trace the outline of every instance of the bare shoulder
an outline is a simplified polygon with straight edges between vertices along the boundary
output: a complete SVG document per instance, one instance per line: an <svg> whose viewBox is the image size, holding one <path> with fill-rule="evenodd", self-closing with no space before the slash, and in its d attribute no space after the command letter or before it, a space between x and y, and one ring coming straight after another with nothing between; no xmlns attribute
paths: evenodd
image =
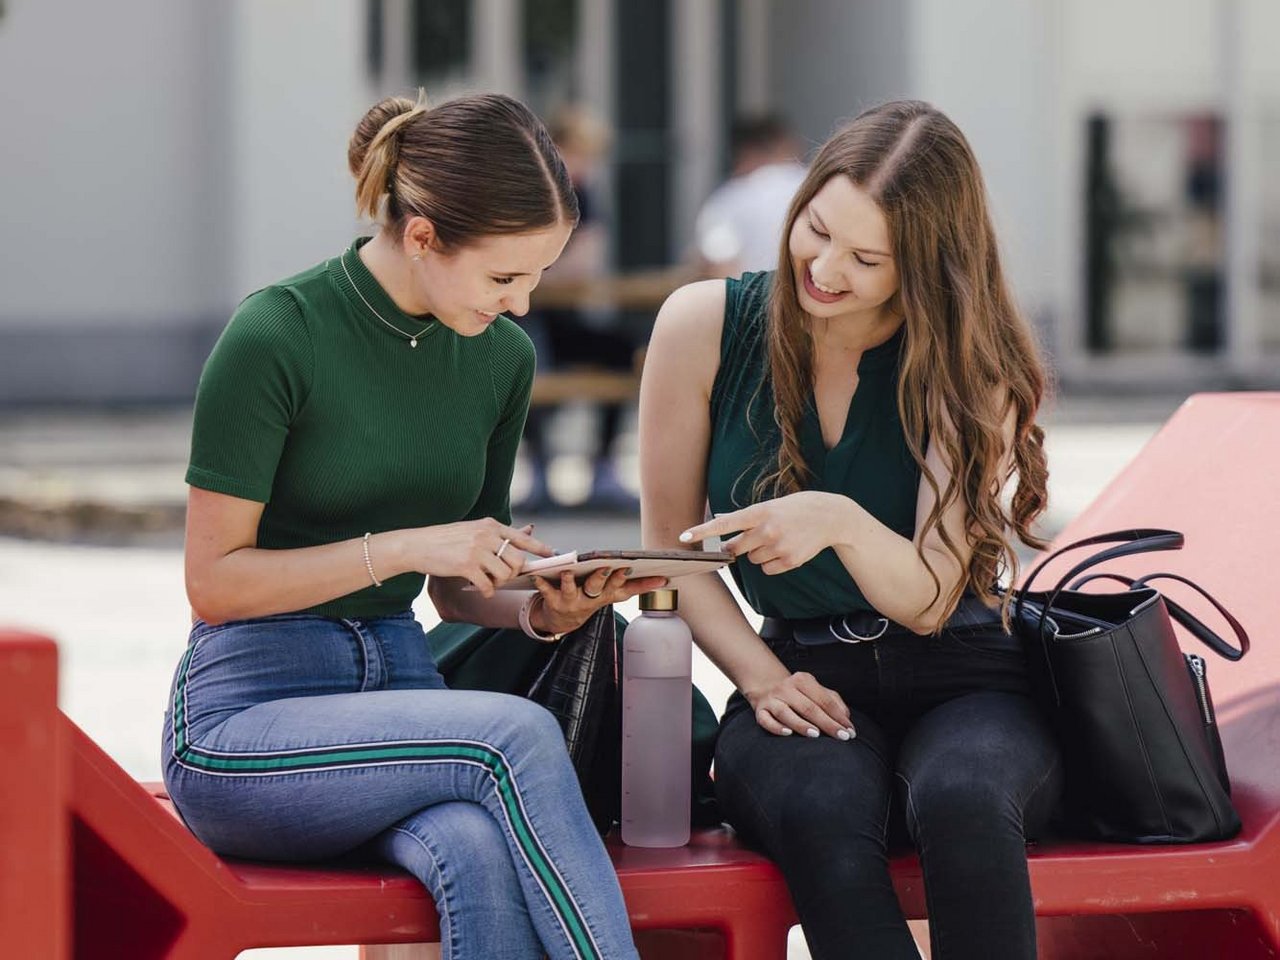
<svg viewBox="0 0 1280 960"><path fill-rule="evenodd" d="M678 288L669 295L661 308L659 316L686 317L701 315L714 314L717 322L722 320L726 297L726 281L722 279L708 279L688 283Z"/></svg>
<svg viewBox="0 0 1280 960"><path fill-rule="evenodd" d="M663 365L675 365L709 389L718 365L726 301L726 285L724 280L715 279L694 282L683 286L671 293L659 311L655 324L646 362L653 358Z"/></svg>

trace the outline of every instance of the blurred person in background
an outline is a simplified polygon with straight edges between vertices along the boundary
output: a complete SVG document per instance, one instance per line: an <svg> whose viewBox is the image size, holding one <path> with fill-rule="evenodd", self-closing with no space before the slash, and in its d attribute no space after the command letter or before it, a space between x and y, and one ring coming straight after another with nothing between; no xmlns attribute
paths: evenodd
<svg viewBox="0 0 1280 960"><path fill-rule="evenodd" d="M198 387L190 463L185 572L194 621L166 711L163 762L168 793L194 834L220 854L263 860L310 861L360 850L401 866L419 878L436 900L446 958L634 958L636 954L616 876L585 807L560 729L550 712L517 696L446 689L411 605L424 586L443 619L520 629L535 641L554 642L601 607L664 583L603 572L576 586L571 576L530 593L496 590L522 568L524 552L551 553L527 528L512 527L508 491L534 373L534 346L504 313L523 314L544 270L559 257L579 217L571 179L545 128L525 106L505 96L463 97L436 107L392 97L369 109L349 142L348 162L357 180L357 210L378 222L376 236L359 238L342 254L252 294L241 303L208 359Z"/></svg>
<svg viewBox="0 0 1280 960"><path fill-rule="evenodd" d="M799 159L802 149L782 118L772 114L740 116L731 126L731 177L708 197L698 214L695 227L697 254L703 276L730 277L748 271L770 270L775 264L789 203L805 177L806 169Z"/></svg>
<svg viewBox="0 0 1280 960"><path fill-rule="evenodd" d="M548 126L565 163L579 204L580 222L563 253L546 277L551 283L599 280L608 274L608 227L595 182L612 139L608 127L580 106L568 106L555 113ZM544 365L559 369L582 366L629 373L636 365L637 344L613 317L571 306L535 307L521 324L534 340ZM618 477L613 458L624 412L623 403L602 403L591 440L592 475L590 491L585 507L632 513L639 512L639 499ZM531 409L524 434L531 473L531 486L516 508L533 513L554 505L547 486L547 469L550 458L548 430L558 408L547 406Z"/></svg>
<svg viewBox="0 0 1280 960"><path fill-rule="evenodd" d="M919 101L872 108L822 146L789 209L775 271L689 284L672 295L659 314L644 370L640 416L644 541L649 548L675 547L719 535L737 560L730 570L742 594L765 622L757 635L722 579L706 575L681 582L681 611L700 646L737 686L722 720L715 758L717 794L732 826L774 858L785 876L814 960L917 960L918 953L889 877L888 844L904 828L922 858L934 958L1033 959L1037 934L1024 844L1046 826L1062 787L1059 748L1030 693L1024 650L1008 624L1010 589L1018 571L1014 540L1042 546L1030 527L1046 505L1047 461L1036 417L1046 377L1030 327L1015 306L1004 279L981 174L965 137L945 115ZM1016 474L1010 506L1000 495Z"/></svg>

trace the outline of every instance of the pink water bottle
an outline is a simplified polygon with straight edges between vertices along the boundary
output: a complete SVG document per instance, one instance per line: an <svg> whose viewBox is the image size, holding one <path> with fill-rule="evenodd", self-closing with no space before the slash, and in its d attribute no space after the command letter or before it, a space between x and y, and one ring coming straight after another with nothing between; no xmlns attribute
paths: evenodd
<svg viewBox="0 0 1280 960"><path fill-rule="evenodd" d="M640 596L641 615L628 625L624 634L623 680L621 836L625 844L642 847L673 847L685 845L690 838L691 718L692 637L689 628L677 614L677 590L661 589Z"/></svg>

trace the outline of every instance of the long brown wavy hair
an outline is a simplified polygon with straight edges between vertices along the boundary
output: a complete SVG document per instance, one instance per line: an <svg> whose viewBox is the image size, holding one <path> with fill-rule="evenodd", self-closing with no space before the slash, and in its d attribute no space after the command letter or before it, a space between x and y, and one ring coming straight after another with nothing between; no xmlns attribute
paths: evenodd
<svg viewBox="0 0 1280 960"><path fill-rule="evenodd" d="M785 495L802 489L811 474L800 449L799 430L813 383L813 345L809 318L800 306L788 238L797 218L829 178L843 174L875 200L886 219L901 286L889 305L906 319L897 401L908 447L937 498L915 545L936 586L932 606L941 595L942 583L923 552L924 535L936 528L947 550L960 562L961 554L939 519L961 497L966 508L972 554L961 581L944 600L949 613L967 589L990 600L997 582L1016 579L1018 561L1011 535L1036 548L1045 544L1030 528L1047 504L1047 469L1042 430L1034 421L1048 382L1033 332L1015 304L1005 281L981 172L966 138L950 119L926 102L895 101L870 109L842 128L821 147L791 204L770 299L767 333L767 377L773 389L779 446L775 465L756 483L756 497ZM940 444L954 470L943 490L925 467L926 444ZM1011 409L1016 419L1011 467L1000 471L1005 450L1004 425ZM1018 483L1007 508L1001 494L1014 473ZM1010 588L1003 590L1002 614L1007 624Z"/></svg>

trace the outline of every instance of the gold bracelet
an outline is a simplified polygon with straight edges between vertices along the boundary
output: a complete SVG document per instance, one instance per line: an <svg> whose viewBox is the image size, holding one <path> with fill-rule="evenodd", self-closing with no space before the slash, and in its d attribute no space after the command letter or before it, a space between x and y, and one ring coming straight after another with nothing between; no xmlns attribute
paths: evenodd
<svg viewBox="0 0 1280 960"><path fill-rule="evenodd" d="M379 588L383 585L376 575L371 560L369 546L370 532L366 532L363 537L363 556L366 569L374 587Z"/></svg>

